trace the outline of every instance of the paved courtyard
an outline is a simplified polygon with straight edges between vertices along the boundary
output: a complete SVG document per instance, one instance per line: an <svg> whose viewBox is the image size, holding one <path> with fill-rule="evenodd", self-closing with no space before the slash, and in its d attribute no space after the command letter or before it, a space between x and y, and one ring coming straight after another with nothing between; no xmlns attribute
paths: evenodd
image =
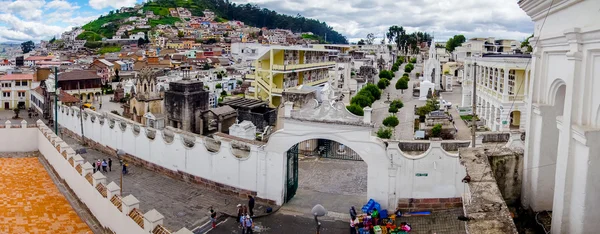
<svg viewBox="0 0 600 234"><path fill-rule="evenodd" d="M155 209L165 216L164 225L173 232L185 227L191 230L202 225L208 221L209 209L212 205L217 212L226 212L231 214L235 213L236 205L240 203L247 204L247 199L241 199L237 197L225 195L203 187L159 174L134 165L130 164L130 173L123 177L122 195L125 196L132 194L140 201L140 209L145 212ZM120 165L117 159L92 149L87 148L87 153L81 155L87 162L92 162L98 159L105 159L112 158L113 162L113 166L112 171L103 173L107 178L107 182L113 181L118 184L120 180ZM63 135L62 137L65 142L75 149L83 148L78 141ZM255 210L256 213L262 213L267 207L257 203Z"/></svg>
<svg viewBox="0 0 600 234"><path fill-rule="evenodd" d="M400 217L396 219L397 226L402 222L406 222L411 224L412 229L410 233L413 234L453 234L466 233L465 226L465 222L458 220L458 216L463 215L463 208L449 210L432 212L432 214L428 216L422 216Z"/></svg>
<svg viewBox="0 0 600 234"><path fill-rule="evenodd" d="M323 205L329 212L330 218L346 220L347 212L351 206L361 207L368 200L367 195L367 164L362 161L356 161L333 159L324 159L316 160L312 157L299 161L299 186L296 194L291 201L285 204L281 209L290 212L301 214L310 215L310 211L314 205L319 204Z"/></svg>
<svg viewBox="0 0 600 234"><path fill-rule="evenodd" d="M0 158L0 201L0 233L92 233L89 227L78 215L63 195L57 188L48 173L36 157L28 157L26 158Z"/></svg>

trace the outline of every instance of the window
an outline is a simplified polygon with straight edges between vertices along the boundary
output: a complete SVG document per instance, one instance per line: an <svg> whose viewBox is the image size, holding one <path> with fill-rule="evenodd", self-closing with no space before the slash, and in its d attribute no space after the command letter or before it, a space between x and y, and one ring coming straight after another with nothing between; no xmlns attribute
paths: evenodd
<svg viewBox="0 0 600 234"><path fill-rule="evenodd" d="M3 97L10 97L10 92L3 92Z"/></svg>
<svg viewBox="0 0 600 234"><path fill-rule="evenodd" d="M5 88L9 88L13 85L10 83L2 83L2 87Z"/></svg>
<svg viewBox="0 0 600 234"><path fill-rule="evenodd" d="M25 97L25 94L27 93L23 92L18 92L18 97Z"/></svg>
<svg viewBox="0 0 600 234"><path fill-rule="evenodd" d="M21 82L19 81L15 81L15 86L21 86Z"/></svg>
<svg viewBox="0 0 600 234"><path fill-rule="evenodd" d="M514 95L515 77L515 70L510 70L509 72L508 89L509 95Z"/></svg>

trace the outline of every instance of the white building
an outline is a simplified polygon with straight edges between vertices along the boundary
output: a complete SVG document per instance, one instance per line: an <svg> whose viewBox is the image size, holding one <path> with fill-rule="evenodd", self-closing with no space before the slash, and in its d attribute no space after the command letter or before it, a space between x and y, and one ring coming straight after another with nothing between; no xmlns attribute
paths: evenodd
<svg viewBox="0 0 600 234"><path fill-rule="evenodd" d="M129 39L134 40L139 40L141 38L145 38L145 34L142 32L138 32L138 33L130 35L129 38Z"/></svg>
<svg viewBox="0 0 600 234"><path fill-rule="evenodd" d="M525 125L520 123L526 123L527 113L525 99L527 93L529 82L529 69L530 55L485 55L480 58L469 58L464 62L465 70L463 79L462 106L472 106L472 96L473 78L476 77L477 86L477 114L484 122L487 127L493 131L506 131L512 129L525 129Z"/></svg>
<svg viewBox="0 0 600 234"><path fill-rule="evenodd" d="M531 67L531 85L529 85L528 124L526 135L522 202L525 207L531 208L534 212L552 210L552 234L569 233L573 234L596 233L600 228L600 199L600 169L600 72L600 24L598 12L600 1L594 0L566 0L562 1L536 0L520 0L519 5L535 23L533 37L529 41L533 49Z"/></svg>
<svg viewBox="0 0 600 234"><path fill-rule="evenodd" d="M33 74L8 74L0 77L0 104L0 110L10 110L16 108L24 109L30 107L30 91L32 86L33 78Z"/></svg>
<svg viewBox="0 0 600 234"><path fill-rule="evenodd" d="M442 74L440 61L438 59L436 48L433 46L431 46L429 52L429 56L424 66L423 73L422 81L420 85L420 91L419 100L427 100L427 95L430 88L432 92L442 87Z"/></svg>

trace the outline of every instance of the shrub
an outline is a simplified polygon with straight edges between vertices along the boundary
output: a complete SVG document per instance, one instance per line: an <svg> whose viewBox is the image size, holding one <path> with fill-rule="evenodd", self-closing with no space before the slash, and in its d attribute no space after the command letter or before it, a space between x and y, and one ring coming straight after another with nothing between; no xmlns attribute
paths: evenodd
<svg viewBox="0 0 600 234"><path fill-rule="evenodd" d="M382 122L384 126L394 128L392 127L396 127L399 123L399 121L397 117L393 115L391 115L387 117Z"/></svg>
<svg viewBox="0 0 600 234"><path fill-rule="evenodd" d="M391 113L397 113L399 109L394 106L390 105L389 109L388 107L388 112Z"/></svg>
<svg viewBox="0 0 600 234"><path fill-rule="evenodd" d="M376 133L377 137L384 139L390 139L392 136L393 131L389 128L382 128L380 127L378 131Z"/></svg>
<svg viewBox="0 0 600 234"><path fill-rule="evenodd" d="M410 61L410 63L417 63L417 59L415 58L411 58Z"/></svg>
<svg viewBox="0 0 600 234"><path fill-rule="evenodd" d="M409 77L410 74L408 73L403 73L403 77Z"/></svg>
<svg viewBox="0 0 600 234"><path fill-rule="evenodd" d="M355 104L352 104L346 107L348 111L354 114L359 116L363 116L364 114L364 110L360 106Z"/></svg>
<svg viewBox="0 0 600 234"><path fill-rule="evenodd" d="M222 90L220 94L223 98L223 96L227 96L228 95L226 91L224 89L223 92Z"/></svg>
<svg viewBox="0 0 600 234"><path fill-rule="evenodd" d="M395 64L393 64L391 71L395 73L396 72L399 70L399 66L396 62Z"/></svg>
<svg viewBox="0 0 600 234"><path fill-rule="evenodd" d="M219 84L216 84L215 88L217 89L221 89L222 88L222 84L218 83Z"/></svg>
<svg viewBox="0 0 600 234"><path fill-rule="evenodd" d="M405 66L405 70L404 71L408 73L409 73L414 69L408 66Z"/></svg>
<svg viewBox="0 0 600 234"><path fill-rule="evenodd" d="M390 85L390 81L389 80L385 78L381 78L377 84L377 87L380 89L384 89L388 86Z"/></svg>
<svg viewBox="0 0 600 234"><path fill-rule="evenodd" d="M432 128L431 132L433 137L439 137L441 134L442 130L442 126L441 124L437 124Z"/></svg>
<svg viewBox="0 0 600 234"><path fill-rule="evenodd" d="M392 79L393 77L393 73L391 71L383 70L379 72L379 78L381 78Z"/></svg>
<svg viewBox="0 0 600 234"><path fill-rule="evenodd" d="M420 73L416 73L416 77L420 77Z"/></svg>
<svg viewBox="0 0 600 234"><path fill-rule="evenodd" d="M359 94L355 96L352 98L350 103L353 105L356 105L360 107L361 108L363 108L367 106L370 106L373 102L372 98L369 97L365 95L359 93Z"/></svg>
<svg viewBox="0 0 600 234"><path fill-rule="evenodd" d="M408 89L408 81L406 79L402 78L400 79L399 79L395 85L395 88L398 89L402 90L402 92L407 89Z"/></svg>
<svg viewBox="0 0 600 234"><path fill-rule="evenodd" d="M395 100L390 103L390 107L394 107L398 109L404 108L403 107L403 102L401 100L397 99L398 100Z"/></svg>
<svg viewBox="0 0 600 234"><path fill-rule="evenodd" d="M381 98L381 91L376 85L372 84L369 84L367 85L360 90L365 90L371 93L374 99L373 101L378 100Z"/></svg>

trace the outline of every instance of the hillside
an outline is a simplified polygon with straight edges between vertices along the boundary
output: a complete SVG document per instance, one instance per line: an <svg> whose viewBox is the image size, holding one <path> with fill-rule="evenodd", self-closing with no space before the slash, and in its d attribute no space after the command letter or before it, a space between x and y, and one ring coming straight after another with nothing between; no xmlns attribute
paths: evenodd
<svg viewBox="0 0 600 234"><path fill-rule="evenodd" d="M159 19L151 19L148 23L153 27L160 24L165 24L172 25L180 20L179 18L171 17L169 13L169 8L182 7L187 9L191 12L193 16L203 16L203 12L206 8L216 13L217 17L216 21L234 20L238 20L250 26L258 27L287 29L297 32L311 32L320 38L326 37L328 43L348 44L346 38L334 30L324 22L313 19L306 18L299 15L294 17L278 13L264 8L262 9L255 5L247 4L237 4L222 0L156 0L143 5L144 11L151 11L156 15L160 17ZM112 12L107 15L103 16L83 26L86 32L77 38L96 41L104 37L111 38L122 24L127 24L124 20L133 16L143 16L135 12Z"/></svg>

